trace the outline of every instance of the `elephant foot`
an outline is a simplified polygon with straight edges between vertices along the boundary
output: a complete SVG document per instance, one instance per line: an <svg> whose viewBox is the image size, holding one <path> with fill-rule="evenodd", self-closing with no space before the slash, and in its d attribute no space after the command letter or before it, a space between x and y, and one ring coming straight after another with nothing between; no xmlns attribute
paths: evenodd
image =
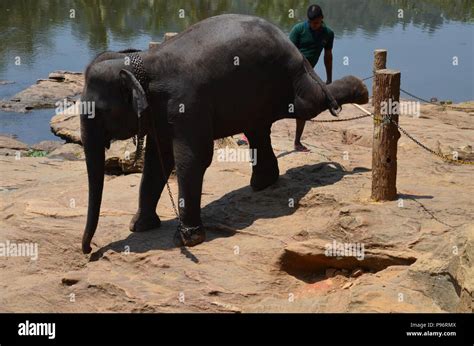
<svg viewBox="0 0 474 346"><path fill-rule="evenodd" d="M269 171L258 173L258 174L254 172L252 175L250 184L254 192L255 191L259 191L264 189L273 184L277 181L279 176L279 172L278 168L275 170L270 171L272 172L267 172Z"/></svg>
<svg viewBox="0 0 474 346"><path fill-rule="evenodd" d="M177 246L185 246L192 247L201 243L205 240L206 236L204 228L202 225L194 227L187 227L183 225L179 225L177 230L174 236L174 241Z"/></svg>
<svg viewBox="0 0 474 346"><path fill-rule="evenodd" d="M154 213L148 215L144 215L140 213L137 213L132 219L130 223L130 231L133 232L143 232L158 228L161 226L161 221L158 216Z"/></svg>

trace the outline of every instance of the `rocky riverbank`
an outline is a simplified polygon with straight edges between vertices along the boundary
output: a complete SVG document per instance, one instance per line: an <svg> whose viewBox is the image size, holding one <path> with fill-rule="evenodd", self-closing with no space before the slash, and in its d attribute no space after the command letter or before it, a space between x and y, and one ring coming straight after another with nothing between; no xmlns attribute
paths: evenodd
<svg viewBox="0 0 474 346"><path fill-rule="evenodd" d="M140 173L107 175L99 225L93 244L94 252L91 257L81 254L80 244L87 208L87 175L80 142L77 117L54 116L50 125L67 143L52 141L29 146L9 136L0 136L1 186L0 215L1 225L0 244L30 243L38 245L38 259L10 256L0 258L0 312L180 311L201 312L223 311L230 312L288 311L300 312L472 312L474 244L474 212L472 166L448 164L424 151L403 135L399 141L398 158L398 201L379 203L370 201L372 123L368 118L342 123L307 123L303 140L311 150L310 154L292 152L295 121L285 120L274 124L272 131L273 146L278 157L281 175L277 184L256 194L249 187L251 168L247 162L219 162L217 154L205 177L202 200L203 220L208 230L208 241L191 249L175 248L172 238L176 225L168 195L164 192L158 206L162 228L142 234L131 234L127 227L137 207ZM400 116L400 123L407 131L430 147L449 155L455 150L461 159L472 159L474 113L422 105L420 117ZM116 167L121 166L125 151L134 152L133 142L116 142ZM340 117L359 116L360 111L347 104ZM230 144L234 148L246 149L234 143L237 138L216 143L216 150ZM341 256L336 250L345 244L353 245L354 252ZM177 181L172 177L170 182L173 195L177 194ZM326 111L316 119L332 119ZM458 106L474 107L473 102Z"/></svg>
<svg viewBox="0 0 474 346"><path fill-rule="evenodd" d="M61 70L50 73L47 79L38 79L37 83L5 100L0 100L0 110L14 112L25 113L34 109L49 108L55 108L58 101L63 102L66 98L67 102L76 100L82 91L84 83L83 73L77 72L63 71Z"/></svg>

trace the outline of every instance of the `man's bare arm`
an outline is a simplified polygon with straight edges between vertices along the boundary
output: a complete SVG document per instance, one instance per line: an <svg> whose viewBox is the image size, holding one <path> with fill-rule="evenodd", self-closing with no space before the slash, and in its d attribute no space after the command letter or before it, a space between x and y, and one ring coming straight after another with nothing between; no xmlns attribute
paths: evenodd
<svg viewBox="0 0 474 346"><path fill-rule="evenodd" d="M327 79L326 83L328 84L332 83L332 69L333 61L332 50L330 49L325 49L324 54L324 62L326 71Z"/></svg>

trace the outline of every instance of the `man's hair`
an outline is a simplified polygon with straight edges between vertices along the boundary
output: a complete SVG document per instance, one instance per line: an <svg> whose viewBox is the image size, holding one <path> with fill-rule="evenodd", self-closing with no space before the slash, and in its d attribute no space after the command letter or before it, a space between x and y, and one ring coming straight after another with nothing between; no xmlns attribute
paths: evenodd
<svg viewBox="0 0 474 346"><path fill-rule="evenodd" d="M317 18L323 17L323 15L321 7L317 5L313 4L314 5L310 5L307 11L307 15L309 20L313 20Z"/></svg>

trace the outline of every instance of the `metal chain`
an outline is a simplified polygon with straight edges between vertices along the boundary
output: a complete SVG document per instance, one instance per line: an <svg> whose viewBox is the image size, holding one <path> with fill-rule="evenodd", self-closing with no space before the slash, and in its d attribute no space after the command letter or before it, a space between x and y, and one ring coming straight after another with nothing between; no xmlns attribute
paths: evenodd
<svg viewBox="0 0 474 346"><path fill-rule="evenodd" d="M453 106L445 104L441 104L424 99L413 94L401 88L400 87L400 91L412 97L428 104L430 104L447 108L450 108L463 111L474 111L474 108L466 108L457 106ZM361 79L364 81L375 77L375 75Z"/></svg>
<svg viewBox="0 0 474 346"><path fill-rule="evenodd" d="M413 137L407 132L397 123L393 120L388 113L388 120L395 125L403 133L410 139L418 145L432 154L437 156L445 161L457 164L461 164L474 165L474 161L455 160L445 156L429 148L417 140ZM165 176L165 170L163 162L162 157L158 143L155 144L158 150L158 154L169 197L172 205L173 210L177 218L179 225L184 228L173 197L168 181ZM324 123L337 122L341 122L355 120L364 118L369 117L373 117L376 121L374 114L370 113L350 118L343 119L321 120L310 120L311 122ZM156 142L158 138L157 136L155 128L152 125L154 132ZM413 97L419 98L401 89L400 90ZM366 78L362 79L363 81L375 77L371 76ZM431 102L420 99L421 100L428 103L432 103Z"/></svg>
<svg viewBox="0 0 474 346"><path fill-rule="evenodd" d="M168 180L165 173L165 169L160 148L158 141L158 138L155 126L154 127L154 122L152 119L153 134L155 138L157 152L159 157L160 164L162 169L163 177L165 179L165 183L167 190L172 206L174 212L178 222L178 231L181 237L181 241L185 244L185 240L182 238L190 238L194 231L198 230L202 227L200 225L192 227L185 226L179 214Z"/></svg>
<svg viewBox="0 0 474 346"><path fill-rule="evenodd" d="M309 120L310 122L323 123L337 122L341 122L355 120L364 118L372 116L369 114L365 114L363 115L362 115L350 118L340 119L322 120Z"/></svg>
<svg viewBox="0 0 474 346"><path fill-rule="evenodd" d="M430 153L440 158L445 161L456 164L469 165L474 165L474 161L456 160L448 157L427 147L412 136L405 130L396 122L391 118L390 114L387 114L387 119L392 123L404 134L411 140L416 144ZM442 106L446 105L440 105L420 98L400 88L401 91L407 94L424 102L432 104ZM367 116L373 117L374 121L381 121L378 119L376 119L374 114L369 112L365 110ZM455 107L451 106L451 108L460 109L465 111L470 110L474 110L474 109L465 108L459 107ZM339 121L351 120L361 118L359 117L354 117L356 118L342 119L334 120L336 121L341 120ZM318 121L321 122L333 122L331 121ZM374 77L374 76L363 79L364 80ZM318 122L317 120L313 122Z"/></svg>
<svg viewBox="0 0 474 346"><path fill-rule="evenodd" d="M396 122L391 118L390 114L386 114L386 118L393 124L404 134L416 144L430 153L448 162L456 164L470 165L474 165L474 161L470 161L458 160L452 159L444 155L429 148L413 137ZM375 115L371 114L373 117L376 122L376 120Z"/></svg>
<svg viewBox="0 0 474 346"><path fill-rule="evenodd" d="M158 138L155 126L154 118L155 117L151 116L151 125L155 143L156 141L156 147L162 171L163 179L165 180L165 184L167 188L168 193L172 206L174 212L178 221L180 227L183 227L183 224L179 214L169 185L168 178L167 176L166 178L165 168L162 157L160 146L158 142Z"/></svg>
<svg viewBox="0 0 474 346"><path fill-rule="evenodd" d="M134 75L137 79L146 93L148 93L148 86L149 80L145 70L143 61L138 52L134 52L133 54L129 54L130 62L132 69ZM140 118L138 118L138 133L133 138L133 142L136 146L135 157L132 165L136 168L138 161L142 160L143 151L144 137L145 136L141 135L142 125Z"/></svg>
<svg viewBox="0 0 474 346"><path fill-rule="evenodd" d="M443 160L450 159L446 157L440 155L439 153L435 152L418 141L410 135L402 128L390 118L388 119L397 126L397 128L409 138L417 144L426 150L433 154L442 158ZM420 202L418 200L409 197L409 199L410 199L419 204L423 210L429 214L434 220L451 228L454 228L455 226L450 225L440 220ZM374 117L374 121L378 121L379 120L375 118L373 113L367 115L372 116ZM376 76L373 76L362 79L362 81L375 77ZM429 103L433 103L423 100L422 101ZM411 96L417 98L416 96L409 94ZM461 162L456 160L456 164ZM470 161L469 164L473 164ZM403 91L404 92L408 94L407 92ZM466 162L464 161L460 161L462 162Z"/></svg>
<svg viewBox="0 0 474 346"><path fill-rule="evenodd" d="M178 231L181 236L181 240L184 245L185 241L183 238L190 238L194 231L198 230L202 227L200 225L192 227L185 226L180 216L174 200L174 199L168 180L165 174L165 170L162 158L160 147L158 142L158 138L156 134L156 130L152 124L155 137L156 147L158 151L159 160L161 165L163 176L164 177L167 190L172 206L174 212L178 222Z"/></svg>
<svg viewBox="0 0 474 346"><path fill-rule="evenodd" d="M177 218L179 224L182 225L182 222L177 209L172 193L167 179L166 181L166 185L167 189L170 199L172 206L172 207ZM161 160L161 156L159 153L160 157L160 161ZM164 174L164 169L163 172Z"/></svg>
<svg viewBox="0 0 474 346"><path fill-rule="evenodd" d="M185 226L180 216L169 185L168 178L165 173L165 168L160 147L154 119L154 116L150 115L151 121L151 125L158 155L163 175L173 210L178 221L178 231L180 235L182 243L186 244L185 238L191 238L194 232L201 229L201 225L190 227ZM136 77L142 86L148 99L149 88L148 87L149 80L146 72L144 68L143 61L138 54L133 54L131 62ZM138 136L136 140L137 146L137 150L135 158L135 164L139 155L143 152L143 136ZM141 134L141 123L139 119L138 127Z"/></svg>
<svg viewBox="0 0 474 346"><path fill-rule="evenodd" d="M147 74L145 70L143 61L140 56L136 53L130 55L132 68L134 74L144 89L147 96L149 91L148 87L149 79ZM159 144L154 121L154 117L150 115L154 139L156 143L156 147L163 175L172 206L174 212L177 218L180 227L184 227L177 209L165 172L165 169ZM143 152L143 143L144 137L137 135L133 142L137 144L137 148L134 165L141 156Z"/></svg>
<svg viewBox="0 0 474 346"><path fill-rule="evenodd" d="M467 108L455 106L448 105L444 104L440 104L433 102L427 100L419 97L415 95L400 88L400 91L414 98L426 103L430 104L447 108L451 108L454 109L468 112L469 111L474 111L474 108Z"/></svg>
<svg viewBox="0 0 474 346"><path fill-rule="evenodd" d="M136 147L135 155L132 166L135 167L137 167L138 162L142 157L143 154L144 136L142 136L136 135L132 137L133 143Z"/></svg>
<svg viewBox="0 0 474 346"><path fill-rule="evenodd" d="M436 217L434 213L429 210L425 205L416 199L412 197L406 197L406 198L415 202L428 214L430 215L432 219L442 224L451 228L454 228L459 226L455 226L448 224L441 220Z"/></svg>

